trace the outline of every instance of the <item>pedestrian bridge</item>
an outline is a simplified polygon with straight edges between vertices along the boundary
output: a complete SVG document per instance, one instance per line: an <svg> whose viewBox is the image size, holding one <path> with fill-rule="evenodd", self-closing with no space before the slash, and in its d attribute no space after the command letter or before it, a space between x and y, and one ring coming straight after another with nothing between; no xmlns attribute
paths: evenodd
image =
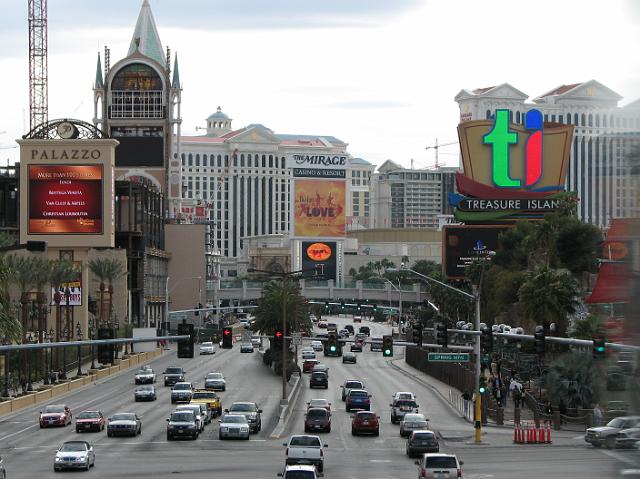
<svg viewBox="0 0 640 479"><path fill-rule="evenodd" d="M333 280L321 281L308 280L300 279L299 283L301 288L301 294L306 298L313 300L342 301L353 303L359 300L373 302L412 303L421 303L430 298L425 285L420 283L398 287L389 283L368 283L361 281L344 282L338 286ZM222 281L207 281L207 300L211 305L222 300L256 300L262 297L263 286L267 282L243 281L226 282Z"/></svg>

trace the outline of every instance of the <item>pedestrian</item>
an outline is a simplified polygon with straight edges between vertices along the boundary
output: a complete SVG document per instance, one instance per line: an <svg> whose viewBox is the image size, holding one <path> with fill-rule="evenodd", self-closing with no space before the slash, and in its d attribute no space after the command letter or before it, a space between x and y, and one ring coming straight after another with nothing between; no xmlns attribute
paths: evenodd
<svg viewBox="0 0 640 479"><path fill-rule="evenodd" d="M463 400L463 408L464 416L467 417L468 415L469 402L472 398L472 395L467 391L465 391L461 396Z"/></svg>
<svg viewBox="0 0 640 479"><path fill-rule="evenodd" d="M496 400L498 408L502 408L503 406L503 399L502 392L501 388L497 387L495 391L496 391L494 396Z"/></svg>
<svg viewBox="0 0 640 479"><path fill-rule="evenodd" d="M513 394L515 408L519 408L522 398L522 384L520 383L515 379L511 381L510 388Z"/></svg>
<svg viewBox="0 0 640 479"><path fill-rule="evenodd" d="M602 426L603 422L603 416L604 416L603 412L598 403L597 402L593 409L593 422L594 427Z"/></svg>

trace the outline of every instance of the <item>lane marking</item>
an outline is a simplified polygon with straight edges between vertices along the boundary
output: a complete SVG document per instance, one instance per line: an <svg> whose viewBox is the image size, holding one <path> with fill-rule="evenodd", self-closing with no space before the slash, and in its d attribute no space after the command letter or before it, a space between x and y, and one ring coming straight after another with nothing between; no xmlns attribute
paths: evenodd
<svg viewBox="0 0 640 479"><path fill-rule="evenodd" d="M15 432L2 437L0 437L0 442L8 438L12 437L37 426L39 427L39 424L32 424L32 425Z"/></svg>

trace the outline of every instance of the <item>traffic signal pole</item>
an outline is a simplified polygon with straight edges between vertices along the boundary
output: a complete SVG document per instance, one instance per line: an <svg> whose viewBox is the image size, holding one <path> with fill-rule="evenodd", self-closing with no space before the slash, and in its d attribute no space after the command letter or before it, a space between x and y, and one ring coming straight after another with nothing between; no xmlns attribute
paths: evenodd
<svg viewBox="0 0 640 479"><path fill-rule="evenodd" d="M481 341L481 335L477 335L475 338L475 342L474 349L476 362L475 363L476 394L475 409L475 443L480 445L482 432L481 425L481 406L482 396L480 392L481 359L481 349L480 345ZM480 332L480 288L474 288L475 304L475 330Z"/></svg>
<svg viewBox="0 0 640 479"><path fill-rule="evenodd" d="M282 392L281 405L289 404L288 403L286 387L287 383L286 377L287 369L287 345L286 341L287 331L287 312L288 288L288 276L284 275L283 278L283 282L282 315L282 330L283 334L282 343Z"/></svg>

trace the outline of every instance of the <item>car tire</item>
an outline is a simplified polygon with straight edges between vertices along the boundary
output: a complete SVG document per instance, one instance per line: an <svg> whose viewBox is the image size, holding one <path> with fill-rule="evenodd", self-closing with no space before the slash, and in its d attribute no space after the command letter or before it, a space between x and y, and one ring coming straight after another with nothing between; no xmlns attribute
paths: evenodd
<svg viewBox="0 0 640 479"><path fill-rule="evenodd" d="M379 429L377 429L374 433L375 436L379 436Z"/></svg>
<svg viewBox="0 0 640 479"><path fill-rule="evenodd" d="M53 469L55 473L60 472L60 469L55 467Z"/></svg>
<svg viewBox="0 0 640 479"><path fill-rule="evenodd" d="M140 435L142 430L142 428L140 427L137 432L137 435Z"/></svg>
<svg viewBox="0 0 640 479"><path fill-rule="evenodd" d="M351 432L352 434L352 436L356 436L357 434L355 429L353 427Z"/></svg>
<svg viewBox="0 0 640 479"><path fill-rule="evenodd" d="M139 398L135 397L134 398L134 402L139 402Z"/></svg>
<svg viewBox="0 0 640 479"><path fill-rule="evenodd" d="M91 464L88 460L87 463L85 470L88 471L89 471L91 467Z"/></svg>
<svg viewBox="0 0 640 479"><path fill-rule="evenodd" d="M108 437L112 437L113 436L111 432L109 431L107 431L107 435Z"/></svg>
<svg viewBox="0 0 640 479"><path fill-rule="evenodd" d="M318 466L318 471L319 473L323 473L324 465L322 461Z"/></svg>
<svg viewBox="0 0 640 479"><path fill-rule="evenodd" d="M198 433L194 433L192 436L192 440L196 440L198 437Z"/></svg>
<svg viewBox="0 0 640 479"><path fill-rule="evenodd" d="M331 427L330 425L326 428L326 432L329 433L331 432Z"/></svg>
<svg viewBox="0 0 640 479"><path fill-rule="evenodd" d="M615 449L615 435L614 437L613 435L606 438L605 443L607 449Z"/></svg>
<svg viewBox="0 0 640 479"><path fill-rule="evenodd" d="M172 440L172 436L169 434L167 434L167 441L171 441Z"/></svg>
<svg viewBox="0 0 640 479"><path fill-rule="evenodd" d="M80 433L81 432L79 428L76 428L76 433Z"/></svg>

